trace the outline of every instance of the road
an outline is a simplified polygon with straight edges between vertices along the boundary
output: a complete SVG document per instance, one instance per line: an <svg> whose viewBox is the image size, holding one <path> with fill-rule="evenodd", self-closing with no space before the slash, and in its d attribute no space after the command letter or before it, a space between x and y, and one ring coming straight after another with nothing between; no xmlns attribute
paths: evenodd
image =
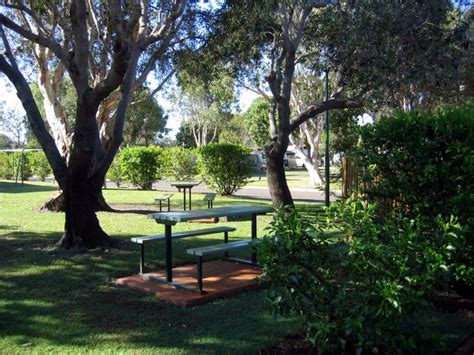
<svg viewBox="0 0 474 355"><path fill-rule="evenodd" d="M320 202L324 202L325 198L324 191L314 189L294 188L290 188L291 193L294 200L299 201ZM268 187L258 186L246 186L236 192L234 195L239 197L265 199L271 199L270 192ZM170 185L170 183L166 181L160 181L152 185L154 190L177 192L176 188ZM202 193L211 192L205 184L201 182L201 184L193 188L192 192ZM339 195L339 191L333 191L331 195L331 201L335 201Z"/></svg>

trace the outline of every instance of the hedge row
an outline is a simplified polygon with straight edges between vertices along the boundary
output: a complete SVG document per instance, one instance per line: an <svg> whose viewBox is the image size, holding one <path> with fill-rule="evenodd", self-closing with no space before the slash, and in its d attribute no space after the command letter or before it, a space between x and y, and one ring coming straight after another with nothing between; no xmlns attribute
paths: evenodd
<svg viewBox="0 0 474 355"><path fill-rule="evenodd" d="M5 179L14 179L18 174L18 178L25 180L33 176L37 177L42 181L44 181L46 177L52 174L52 171L45 155L42 151L27 151L22 154L21 152L0 152L0 178Z"/></svg>
<svg viewBox="0 0 474 355"><path fill-rule="evenodd" d="M193 180L197 174L212 190L225 195L230 195L247 183L247 179L251 174L251 166L249 156L250 151L242 146L230 144L212 144L196 149L187 149L180 147L165 148L153 147L136 147L126 148L115 158L107 177L119 187L124 180L144 189L151 189L153 182L161 178L176 181L182 181Z"/></svg>

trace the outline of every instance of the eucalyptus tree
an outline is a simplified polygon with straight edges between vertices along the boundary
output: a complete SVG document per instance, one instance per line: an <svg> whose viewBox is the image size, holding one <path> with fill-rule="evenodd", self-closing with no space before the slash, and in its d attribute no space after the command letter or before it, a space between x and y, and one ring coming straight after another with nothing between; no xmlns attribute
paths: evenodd
<svg viewBox="0 0 474 355"><path fill-rule="evenodd" d="M58 245L65 247L83 246L90 247L113 244L112 240L102 229L95 213L95 208L105 176L122 142L126 111L136 84L141 84L155 68L165 66L176 50L188 44L195 28L193 20L199 12L198 4L184 0L163 1L100 1L71 0L67 1L36 2L31 1L3 2L1 6L0 29L4 48L0 56L0 69L13 84L27 114L30 125L52 168L55 178L64 194L65 210L65 232ZM16 60L16 49L18 40L25 41L39 50L38 56L43 56L49 68L55 68L53 77L59 78L65 75L72 81L76 94L76 105L74 121L71 127L59 128L59 134L66 134L65 142L49 131L34 99L22 67L23 63ZM105 127L101 120L111 118L102 116L101 111L113 96L116 103L113 107L113 120ZM49 128L56 124L65 127L68 123L55 113L57 121L48 123ZM106 143L100 138L104 135L110 136ZM63 155L64 146L70 151Z"/></svg>
<svg viewBox="0 0 474 355"><path fill-rule="evenodd" d="M310 120L329 110L365 107L371 108L373 104L377 107L405 104L410 107L418 105L439 102L441 97L456 97L460 91L460 65L467 55L465 50L467 22L466 17L466 8L456 7L448 0L434 0L418 2L388 2L377 0L343 1L319 0L272 0L256 2L250 1L228 1L212 41L208 42L209 53L216 52L220 60L226 59L239 75L251 83L260 83L263 66L267 90L262 91L271 98L272 107L269 122L270 139L265 146L267 158L267 175L273 203L277 205L292 205L293 201L286 180L283 163L283 157L290 141L290 136ZM314 96L314 101L304 103L298 110L292 109L291 98L294 93L299 66L310 69L318 76L330 69L334 82L329 99Z"/></svg>
<svg viewBox="0 0 474 355"><path fill-rule="evenodd" d="M233 79L228 74L226 69L218 65L214 66L204 73L200 73L196 76L196 70L200 70L197 66L197 62L182 59L180 62L181 70L178 76L178 88L174 98L174 105L181 116L191 129L195 144L198 147L212 143L217 141L220 129L223 128L232 117L231 113L231 109L236 100L233 85Z"/></svg>

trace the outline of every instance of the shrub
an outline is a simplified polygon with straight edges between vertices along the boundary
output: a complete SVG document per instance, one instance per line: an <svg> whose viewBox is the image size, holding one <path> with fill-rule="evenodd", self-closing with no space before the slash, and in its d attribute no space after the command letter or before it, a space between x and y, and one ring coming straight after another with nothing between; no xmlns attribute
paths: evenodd
<svg viewBox="0 0 474 355"><path fill-rule="evenodd" d="M18 178L22 180L26 180L32 176L32 152L14 152L6 155L10 161L10 165L12 168L12 173L11 177L16 177L18 173Z"/></svg>
<svg viewBox="0 0 474 355"><path fill-rule="evenodd" d="M124 175L121 160L121 154L117 154L114 159L107 173L107 176L110 180L111 181L115 183L118 188L122 182L124 178Z"/></svg>
<svg viewBox="0 0 474 355"><path fill-rule="evenodd" d="M448 219L450 215L456 216L461 224L466 227L464 245L457 250L454 257L458 265L456 273L458 281L473 290L474 284L474 178L474 106L468 106L456 109L449 108L430 114L421 112L399 113L391 117L385 117L375 124L362 130L362 142L359 153L359 160L364 165L366 174L365 180L376 181L367 192L368 198L379 201L390 201L391 207L396 206L408 217L422 216L429 223L434 223L438 215Z"/></svg>
<svg viewBox="0 0 474 355"><path fill-rule="evenodd" d="M276 312L283 314L296 314L301 316L308 340L321 351L332 353L342 353L346 347L358 354L364 350L368 353L382 352L391 353L428 353L434 341L433 335L418 324L429 304L427 300L434 289L446 284L450 274L450 269L447 261L458 242L459 226L454 220L445 221L438 219L435 227L425 225L421 219L409 219L399 215L377 224L377 206L358 201L337 203L329 210L327 226L319 225L293 211L280 211L270 225L268 234L259 245L259 253L265 279L270 281L269 297ZM334 234L334 228L338 228L342 234Z"/></svg>
<svg viewBox="0 0 474 355"><path fill-rule="evenodd" d="M186 181L193 180L196 173L196 154L194 149L179 147L163 148L162 155L162 171L164 176L170 180L179 181Z"/></svg>
<svg viewBox="0 0 474 355"><path fill-rule="evenodd" d="M11 179L13 176L13 169L10 158L9 158L8 154L4 152L0 152L0 178L5 179Z"/></svg>
<svg viewBox="0 0 474 355"><path fill-rule="evenodd" d="M160 178L159 172L160 164L160 153L161 149L157 147L131 147L123 150L121 154L121 166L123 173L125 179L133 184L138 186L144 190L153 188L152 187L153 182Z"/></svg>
<svg viewBox="0 0 474 355"><path fill-rule="evenodd" d="M247 182L252 170L249 157L250 149L246 147L238 145L221 143L203 146L198 149L198 168L202 178L211 189L223 195L232 195L238 189L244 186Z"/></svg>
<svg viewBox="0 0 474 355"><path fill-rule="evenodd" d="M30 156L33 174L37 176L41 181L44 181L47 176L51 174L52 174L52 168L51 168L46 156L43 151L38 151L30 154Z"/></svg>

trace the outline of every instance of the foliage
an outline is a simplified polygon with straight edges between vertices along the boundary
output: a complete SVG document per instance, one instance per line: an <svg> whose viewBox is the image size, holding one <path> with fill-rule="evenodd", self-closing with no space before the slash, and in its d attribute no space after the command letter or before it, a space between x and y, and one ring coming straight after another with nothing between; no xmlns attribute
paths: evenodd
<svg viewBox="0 0 474 355"><path fill-rule="evenodd" d="M11 179L13 176L13 169L10 158L9 158L8 154L4 152L0 152L0 178L5 179Z"/></svg>
<svg viewBox="0 0 474 355"><path fill-rule="evenodd" d="M144 89L135 94L135 101L130 107L127 112L127 116L124 129L124 144L127 146L135 146L139 145L146 146L155 143L155 139L157 135L166 131L165 127L168 118L163 109L152 95L150 97L150 90Z"/></svg>
<svg viewBox="0 0 474 355"><path fill-rule="evenodd" d="M0 177L7 179L18 176L19 179L26 180L33 175L33 159L34 155L30 152L22 152L14 151L16 152L8 153L1 152L0 165Z"/></svg>
<svg viewBox="0 0 474 355"><path fill-rule="evenodd" d="M135 185L136 185L145 190L151 190L153 182L160 178L161 150L159 147L131 147L129 148L125 148L121 153L121 168L125 179Z"/></svg>
<svg viewBox="0 0 474 355"><path fill-rule="evenodd" d="M174 98L174 105L185 118L187 123L190 127L196 146L201 146L211 143L217 138L219 130L223 123L229 119L232 106L235 101L235 97L233 89L233 82L228 72L224 67L217 65L209 72L199 76L194 76L188 71L192 69L192 64L188 62L183 62L182 65L187 65L182 70L179 75L180 92L175 93Z"/></svg>
<svg viewBox="0 0 474 355"><path fill-rule="evenodd" d="M342 153L345 155L351 155L355 150L360 137L359 128L357 124L357 115L362 114L361 110L335 110L330 112L330 129L333 134L330 138L330 149L337 153Z"/></svg>
<svg viewBox="0 0 474 355"><path fill-rule="evenodd" d="M115 157L107 173L107 177L113 182L115 183L117 187L120 187L120 185L124 178L124 174L121 159L122 155L120 153L115 156Z"/></svg>
<svg viewBox="0 0 474 355"><path fill-rule="evenodd" d="M162 150L162 168L163 176L174 181L186 181L193 180L196 173L196 155L195 150L179 147L170 147Z"/></svg>
<svg viewBox="0 0 474 355"><path fill-rule="evenodd" d="M7 135L3 134L0 133L0 149L6 149L11 148L12 144L12 142L10 138Z"/></svg>
<svg viewBox="0 0 474 355"><path fill-rule="evenodd" d="M202 178L211 189L223 195L231 195L237 190L245 185L251 175L252 169L249 157L250 149L246 147L238 145L218 143L220 144L212 144L198 148L198 169Z"/></svg>
<svg viewBox="0 0 474 355"><path fill-rule="evenodd" d="M258 147L263 148L269 140L269 121L270 105L266 99L260 98L254 100L250 107L244 114L244 123L246 128L249 133L251 138L255 143Z"/></svg>
<svg viewBox="0 0 474 355"><path fill-rule="evenodd" d="M251 146L251 139L245 125L244 118L244 114L234 114L232 118L228 121L226 123L219 134L219 143L242 144L242 145Z"/></svg>
<svg viewBox="0 0 474 355"><path fill-rule="evenodd" d="M432 222L439 215L448 218L451 214L457 217L460 223L468 228L464 247L458 250L459 278L474 287L474 182L472 178L474 174L474 109L471 105L457 109L449 108L429 114L419 112L407 113L399 113L391 117L384 117L374 125L365 127L362 131L362 141L359 158L364 167L366 180L376 181L367 192L369 198L392 201L410 217L420 215Z"/></svg>
<svg viewBox="0 0 474 355"><path fill-rule="evenodd" d="M304 41L309 49L326 48L325 55L319 58L319 65L325 65L325 59L333 67L337 68L346 88L358 92L365 91L366 96L371 98L369 106L398 108L406 110L422 109L431 109L442 103L451 102L462 102L464 93L460 88L466 84L461 72L467 63L473 63L468 54L471 38L467 35L469 23L469 7L457 6L450 0L429 0L418 2L382 2L375 0L363 0L340 6L332 6L313 13L305 32ZM371 88L370 93L366 92L367 87Z"/></svg>
<svg viewBox="0 0 474 355"><path fill-rule="evenodd" d="M196 143L193 136L192 127L190 123L186 121L182 121L180 125L179 129L176 135L176 144L185 148L189 148L196 147ZM211 138L210 136L209 139Z"/></svg>
<svg viewBox="0 0 474 355"><path fill-rule="evenodd" d="M38 151L31 154L31 160L32 170L33 174L37 176L41 181L44 181L46 177L52 174L52 170L46 157L46 156L43 151Z"/></svg>
<svg viewBox="0 0 474 355"><path fill-rule="evenodd" d="M263 267L265 278L271 285L269 297L274 310L282 314L302 314L307 337L319 350L335 353L345 350L392 353L428 353L434 338L418 324L429 304L427 300L434 290L445 285L450 273L449 259L458 242L460 228L454 219L447 220L437 219L436 225L426 225L421 218L411 219L398 215L381 222L377 219L377 206L358 201L344 201L335 203L328 212L327 224L321 224L303 217L294 210L279 211L268 229L268 234L259 246L260 257ZM337 227L341 234L328 230Z"/></svg>

